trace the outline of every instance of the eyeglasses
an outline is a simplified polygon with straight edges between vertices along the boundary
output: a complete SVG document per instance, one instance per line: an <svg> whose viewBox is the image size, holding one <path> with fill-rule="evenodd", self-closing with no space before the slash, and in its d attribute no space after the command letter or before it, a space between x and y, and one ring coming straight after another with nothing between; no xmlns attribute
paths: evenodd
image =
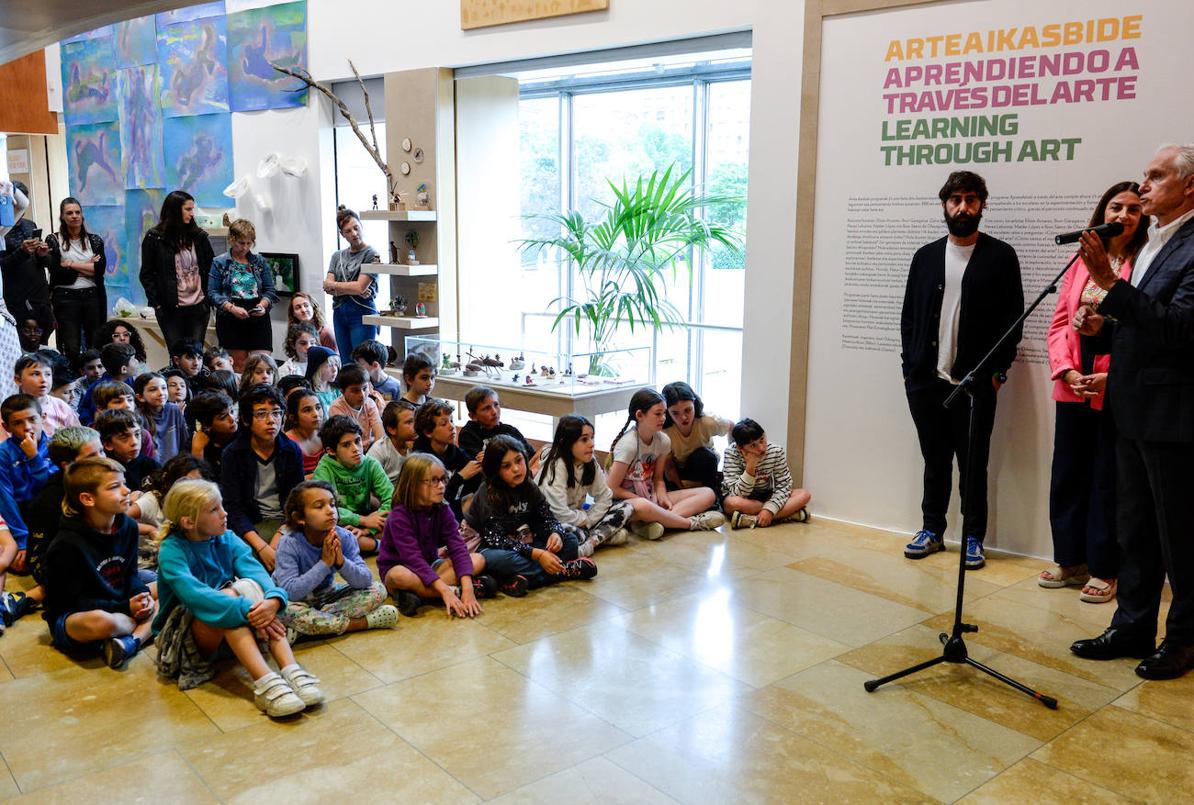
<svg viewBox="0 0 1194 805"><path fill-rule="evenodd" d="M443 475L438 475L423 480L423 483L429 486L447 485L447 478Z"/></svg>
<svg viewBox="0 0 1194 805"><path fill-rule="evenodd" d="M253 419L262 422L273 419L283 419L283 411L276 409L273 410L263 411L257 411L253 413Z"/></svg>

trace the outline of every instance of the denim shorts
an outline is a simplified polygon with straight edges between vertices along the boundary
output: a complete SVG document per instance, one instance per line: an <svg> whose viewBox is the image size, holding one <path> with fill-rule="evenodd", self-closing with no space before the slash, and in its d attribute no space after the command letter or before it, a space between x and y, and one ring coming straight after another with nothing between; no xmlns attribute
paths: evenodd
<svg viewBox="0 0 1194 805"><path fill-rule="evenodd" d="M66 653L77 655L98 653L101 644L95 642L87 643L77 641L68 635L66 621L69 616L77 613L69 612L59 616L50 624L51 642L54 647Z"/></svg>

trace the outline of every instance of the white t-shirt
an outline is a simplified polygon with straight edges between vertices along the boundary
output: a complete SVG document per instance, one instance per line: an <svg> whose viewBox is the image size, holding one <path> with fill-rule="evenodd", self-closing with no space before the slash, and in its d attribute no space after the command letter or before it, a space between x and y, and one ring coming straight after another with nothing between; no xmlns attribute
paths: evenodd
<svg viewBox="0 0 1194 805"><path fill-rule="evenodd" d="M944 289L939 321L937 375L954 384L958 382L952 378L951 371L956 358L958 329L961 307L962 283L965 271L976 245L958 246L947 239L945 251Z"/></svg>
<svg viewBox="0 0 1194 805"><path fill-rule="evenodd" d="M93 256L89 241L85 239L71 239L62 253L62 261L74 263L90 263ZM96 283L90 278L86 277L74 271L75 279L71 285L56 286L71 289L83 289L96 287Z"/></svg>
<svg viewBox="0 0 1194 805"><path fill-rule="evenodd" d="M641 483L652 484L663 457L670 452L671 444L667 435L661 431L655 433L650 444L644 443L638 435L637 429L632 427L618 441L613 450L613 460L625 463L628 468L623 480L637 484Z"/></svg>

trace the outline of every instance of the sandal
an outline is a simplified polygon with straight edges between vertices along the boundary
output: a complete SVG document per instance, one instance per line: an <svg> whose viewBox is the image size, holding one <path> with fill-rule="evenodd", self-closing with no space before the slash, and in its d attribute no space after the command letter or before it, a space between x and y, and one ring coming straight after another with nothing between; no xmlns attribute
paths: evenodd
<svg viewBox="0 0 1194 805"><path fill-rule="evenodd" d="M1070 586L1081 586L1086 584L1090 577L1085 564L1065 568L1056 564L1041 572L1038 577L1038 585L1045 588L1060 588Z"/></svg>
<svg viewBox="0 0 1194 805"><path fill-rule="evenodd" d="M1116 579L1102 580L1092 576L1082 589L1080 600L1091 603L1105 603L1111 600L1116 596L1117 588L1117 583Z"/></svg>

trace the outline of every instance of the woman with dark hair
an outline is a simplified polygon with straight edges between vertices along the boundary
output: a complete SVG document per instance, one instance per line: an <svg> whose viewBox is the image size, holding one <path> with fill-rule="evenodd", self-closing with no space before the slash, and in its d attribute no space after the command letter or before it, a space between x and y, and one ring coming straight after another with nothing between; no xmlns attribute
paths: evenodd
<svg viewBox="0 0 1194 805"><path fill-rule="evenodd" d="M1073 324L1080 308L1096 309L1107 292L1094 283L1080 258L1064 276L1055 313L1047 337L1056 406L1055 439L1050 495L1050 517L1056 565L1041 572L1038 581L1043 588L1082 586L1081 600L1098 604L1115 598L1119 559L1115 533L1115 427L1109 410L1104 409L1104 394L1110 363L1109 349L1099 344L1100 337L1081 336ZM1090 227L1113 221L1123 224L1123 232L1107 242L1108 255L1122 278L1130 279L1133 260L1147 239L1148 219L1143 216L1138 184L1127 181L1115 184L1103 194L1089 222Z"/></svg>
<svg viewBox="0 0 1194 805"><path fill-rule="evenodd" d="M144 365L147 360L146 348L141 334L136 326L129 321L120 319L111 319L102 323L95 330L89 347L98 350L110 343L124 343L133 346L138 362Z"/></svg>
<svg viewBox="0 0 1194 805"><path fill-rule="evenodd" d="M159 223L147 232L142 242L140 277L148 302L154 309L165 343L171 344L180 339L204 342L210 314L207 292L208 277L214 256L208 236L194 221L195 204L192 195L176 189L167 195L162 205Z"/></svg>
<svg viewBox="0 0 1194 805"><path fill-rule="evenodd" d="M361 342L376 338L378 331L376 326L362 323L362 316L378 314L374 299L377 293L377 276L362 271L362 264L380 262L380 257L375 250L364 242L359 218L355 212L342 206L337 209L337 226L341 236L348 242L349 247L333 254L323 286L325 292L333 295L333 327L342 365L350 365L353 361L351 354L354 347Z"/></svg>
<svg viewBox="0 0 1194 805"><path fill-rule="evenodd" d="M58 323L57 341L59 352L71 359L84 349L96 346L93 340L95 332L103 323L108 309L104 282L107 263L103 238L86 230L81 204L75 197L67 197L60 202L59 230L47 237L48 255L53 311Z"/></svg>

